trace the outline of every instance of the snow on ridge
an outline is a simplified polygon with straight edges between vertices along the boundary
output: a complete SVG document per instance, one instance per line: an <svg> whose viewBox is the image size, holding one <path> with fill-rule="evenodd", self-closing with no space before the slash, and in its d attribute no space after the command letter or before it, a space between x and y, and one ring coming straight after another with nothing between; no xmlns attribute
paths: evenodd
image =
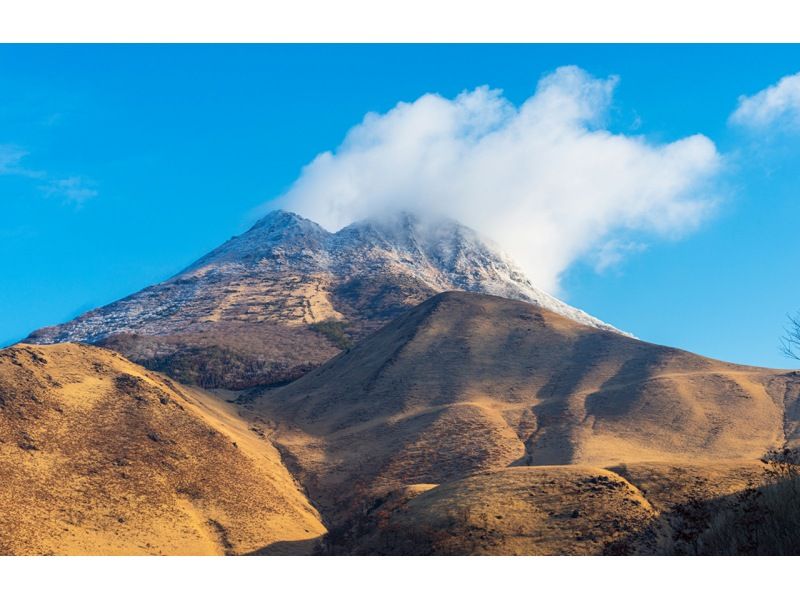
<svg viewBox="0 0 800 598"><path fill-rule="evenodd" d="M292 293L293 281L310 277L343 282L354 278L375 279L383 274L397 273L421 283L432 292L462 290L527 301L586 325L623 334L627 334L533 286L524 273L494 242L452 219L401 212L356 222L333 234L312 221L290 212L279 210L267 214L241 235L234 237L171 278L111 304L91 311L63 325L42 329L29 337L32 342L48 343L67 341L93 342L116 333L165 334L202 325L208 313L218 311L233 289L244 287L256 289L265 284L276 285ZM265 306L273 296L263 294Z"/></svg>

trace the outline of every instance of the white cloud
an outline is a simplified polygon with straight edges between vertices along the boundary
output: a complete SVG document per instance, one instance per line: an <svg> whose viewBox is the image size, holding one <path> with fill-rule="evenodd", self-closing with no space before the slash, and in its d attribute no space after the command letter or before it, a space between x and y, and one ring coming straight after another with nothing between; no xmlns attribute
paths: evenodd
<svg viewBox="0 0 800 598"><path fill-rule="evenodd" d="M79 205L88 200L98 195L97 191L93 188L92 184L81 177L73 176L67 178L51 180L44 186L40 189L49 197L59 197L63 199L67 202Z"/></svg>
<svg viewBox="0 0 800 598"><path fill-rule="evenodd" d="M40 178L45 175L42 172L28 169L22 166L21 162L29 153L17 146L6 144L0 144L0 175L13 175L22 176L30 178Z"/></svg>
<svg viewBox="0 0 800 598"><path fill-rule="evenodd" d="M20 161L25 154L25 152L13 146L7 145L0 145L0 174L8 174L14 171L18 166Z"/></svg>
<svg viewBox="0 0 800 598"><path fill-rule="evenodd" d="M612 238L598 247L594 256L594 263L596 272L603 272L619 264L628 254L642 252L648 247L644 243L632 241L627 241Z"/></svg>
<svg viewBox="0 0 800 598"><path fill-rule="evenodd" d="M649 143L644 137L615 134L603 128L617 78L597 79L575 66L563 67L540 80L535 93L518 108L504 98L501 91L482 87L462 93L453 100L429 93L410 103L401 102L385 114L367 114L362 122L349 131L338 149L321 154L303 169L302 174L278 203L335 230L359 218L394 209L428 210L445 213L493 238L516 258L537 286L557 293L560 275L577 259L588 258L602 268L621 259L624 253L641 245L630 240L631 234L673 237L696 227L709 213L715 202L707 187L722 162L713 142L699 134L665 144Z"/></svg>
<svg viewBox="0 0 800 598"><path fill-rule="evenodd" d="M751 96L743 96L739 98L739 104L736 110L730 115L730 123L751 128L764 128L776 124L784 124L793 128L800 127L800 72L782 78L775 84Z"/></svg>
<svg viewBox="0 0 800 598"><path fill-rule="evenodd" d="M16 146L7 144L0 144L0 175L13 175L41 181L39 189L46 197L58 197L69 203L79 205L98 194L92 183L79 176L72 176L63 178L50 177L47 172L27 168L22 165L23 159L28 156L28 152Z"/></svg>

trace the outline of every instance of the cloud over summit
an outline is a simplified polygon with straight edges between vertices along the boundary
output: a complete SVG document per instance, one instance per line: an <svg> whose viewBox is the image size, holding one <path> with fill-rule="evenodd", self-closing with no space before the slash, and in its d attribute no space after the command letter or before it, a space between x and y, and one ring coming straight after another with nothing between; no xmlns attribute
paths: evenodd
<svg viewBox="0 0 800 598"><path fill-rule="evenodd" d="M577 259L589 259L603 268L641 246L641 235L671 237L692 230L707 216L715 201L708 188L722 161L712 141L698 134L665 144L654 144L642 137L614 133L604 128L617 78L599 79L572 65L541 78L534 94L517 108L498 91L484 86L449 99L429 93L410 103L401 102L384 114L371 113L348 132L338 149L317 155L278 203L335 230L363 217L396 209L438 212L451 216L493 238L524 267L535 284L552 292L558 290L560 275Z"/></svg>

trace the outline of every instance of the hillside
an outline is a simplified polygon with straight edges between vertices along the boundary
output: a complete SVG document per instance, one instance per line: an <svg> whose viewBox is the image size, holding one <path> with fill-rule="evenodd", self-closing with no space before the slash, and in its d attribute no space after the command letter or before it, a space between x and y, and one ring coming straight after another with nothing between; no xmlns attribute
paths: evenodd
<svg viewBox="0 0 800 598"><path fill-rule="evenodd" d="M771 448L799 446L800 374L724 363L583 324L526 302L470 293L447 292L428 299L292 384L240 392L186 388L102 348L76 344L18 345L0 352L0 509L6 516L0 527L0 554L308 554L318 550L328 554L621 554L692 553L715 513L734 513L765 479L760 458Z"/></svg>
<svg viewBox="0 0 800 598"><path fill-rule="evenodd" d="M589 555L673 554L690 552L692 543L706 531L705 523L721 513L736 512L738 496L765 482L763 468L751 461L716 463L643 463L609 469L579 465L547 466L517 466L481 471L441 485L410 485L381 497L331 530L324 541L327 554L448 555Z"/></svg>
<svg viewBox="0 0 800 598"><path fill-rule="evenodd" d="M46 346L18 345L0 352L0 547L0 554L242 554L252 552L308 552L325 529L319 516L283 465L276 449L220 402L200 391L188 390L105 349L69 344Z"/></svg>
<svg viewBox="0 0 800 598"><path fill-rule="evenodd" d="M241 388L292 381L412 307L439 292L456 289L491 294L530 302L592 326L611 330L610 326L536 289L509 257L476 232L453 221L401 213L381 219L364 220L332 233L295 214L276 210L258 221L250 230L220 246L172 278L109 305L91 311L67 323L35 331L24 341L29 343L84 342L106 346L151 369L165 372L179 381L209 387Z"/></svg>
<svg viewBox="0 0 800 598"><path fill-rule="evenodd" d="M770 448L798 443L797 416L800 377L795 373L729 364L587 326L528 303L477 294L449 292L424 302L354 347L292 384L251 394L247 409L272 428L272 438L313 500L334 525L347 519L364 503L408 485L450 483L480 471L515 466L584 465L603 468L645 462L694 465L756 461Z"/></svg>

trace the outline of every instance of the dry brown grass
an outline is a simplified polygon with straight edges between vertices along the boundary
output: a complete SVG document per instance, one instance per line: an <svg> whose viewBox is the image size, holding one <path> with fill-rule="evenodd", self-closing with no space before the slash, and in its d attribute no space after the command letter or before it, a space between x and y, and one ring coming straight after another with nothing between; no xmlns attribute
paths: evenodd
<svg viewBox="0 0 800 598"><path fill-rule="evenodd" d="M291 463L297 476L334 524L352 514L353 507L408 484L443 484L476 472L508 466L581 464L606 467L621 463L653 462L699 464L754 462L765 452L787 440L795 442L793 411L800 393L800 383L794 373L729 364L588 327L525 303L468 293L445 293L423 303L347 352L286 387L262 392L249 407L252 413L272 423L274 439Z"/></svg>
<svg viewBox="0 0 800 598"><path fill-rule="evenodd" d="M754 461L722 464L656 463L614 467L618 473L605 469L576 466L513 467L482 472L438 486L420 485L397 490L367 503L351 517L331 529L324 543L325 554L457 555L798 555L800 523L796 509L800 493L797 477L767 483L763 467Z"/></svg>
<svg viewBox="0 0 800 598"><path fill-rule="evenodd" d="M745 488L732 493L705 499L693 498L678 505L667 515L671 533L666 533L656 552L663 555L706 555L729 556L741 555L760 556L800 556L800 462L796 451L783 450L771 453L765 460L766 465L760 479L751 479Z"/></svg>
<svg viewBox="0 0 800 598"><path fill-rule="evenodd" d="M727 549L758 554L796 550L793 544L795 485L765 485L761 456L770 449L796 446L800 440L800 380L795 373L735 365L589 328L528 304L480 295L447 293L427 301L294 383L238 397L247 422L226 402L203 390L182 388L107 351L76 346L19 347L0 353L0 459L4 464L0 504L15 516L0 532L0 550L8 552L182 552L283 553L311 551L324 528L284 463L331 525L325 550L335 554L703 554Z"/></svg>
<svg viewBox="0 0 800 598"><path fill-rule="evenodd" d="M0 513L0 552L4 554L236 554L254 551L279 542L307 542L325 531L318 515L284 467L276 450L217 400L199 391L187 390L106 350L80 345L16 346L0 352Z"/></svg>
<svg viewBox="0 0 800 598"><path fill-rule="evenodd" d="M404 500L393 497L376 503L357 517L331 532L326 545L329 553L362 554L463 555L581 555L602 554L606 547L617 540L639 533L653 521L657 513L637 489L621 477L607 470L578 466L517 467L483 472L433 488ZM355 527L356 533L341 533Z"/></svg>
<svg viewBox="0 0 800 598"><path fill-rule="evenodd" d="M772 483L731 497L723 508L715 508L707 527L697 536L692 553L706 555L739 555L796 556L800 554L800 479L794 478ZM681 549L674 544L665 547L664 554L677 554Z"/></svg>

